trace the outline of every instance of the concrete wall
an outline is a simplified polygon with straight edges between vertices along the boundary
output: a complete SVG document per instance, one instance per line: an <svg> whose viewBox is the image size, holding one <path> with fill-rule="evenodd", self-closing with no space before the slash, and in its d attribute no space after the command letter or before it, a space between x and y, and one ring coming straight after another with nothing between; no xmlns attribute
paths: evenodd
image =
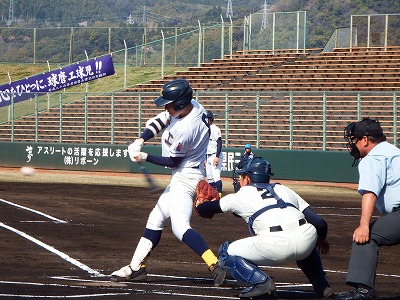
<svg viewBox="0 0 400 300"><path fill-rule="evenodd" d="M57 143L51 144L16 142L0 142L0 166L13 167L29 166L38 168L97 171L130 172L139 172L138 165L130 161L127 151L127 146L123 145L73 144L61 144ZM302 180L336 182L357 182L358 178L357 168L351 167L352 159L347 151L317 151L295 150L256 150L255 154L268 160L271 164L275 179ZM234 166L238 161L244 149L232 148L223 148L224 158L222 176L231 177ZM167 174L170 170L149 163L145 163L150 173ZM162 148L155 146L144 146L142 151L160 155Z"/></svg>

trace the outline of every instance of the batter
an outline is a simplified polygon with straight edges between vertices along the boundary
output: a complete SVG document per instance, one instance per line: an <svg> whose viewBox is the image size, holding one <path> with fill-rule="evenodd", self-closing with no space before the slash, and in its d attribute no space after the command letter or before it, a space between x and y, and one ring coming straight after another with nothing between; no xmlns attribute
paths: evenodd
<svg viewBox="0 0 400 300"><path fill-rule="evenodd" d="M158 165L168 167L173 171L170 183L160 197L157 203L149 215L144 233L139 242L129 265L125 266L111 274L111 281L128 281L145 280L147 276L145 265L145 260L158 244L165 222L170 218L172 231L178 240L182 241L204 260L212 274L214 285L219 286L224 282L225 273L219 266L218 260L201 235L190 226L190 221L192 213L192 206L196 185L205 175L203 166L210 134L209 126L204 108L197 102L192 99L192 89L187 79L177 79L164 84L161 96L153 101L158 106L164 106L165 110L146 123L146 128L139 138L127 148L132 161L137 162L144 160ZM151 155L141 151L142 144L162 131L162 156Z"/></svg>

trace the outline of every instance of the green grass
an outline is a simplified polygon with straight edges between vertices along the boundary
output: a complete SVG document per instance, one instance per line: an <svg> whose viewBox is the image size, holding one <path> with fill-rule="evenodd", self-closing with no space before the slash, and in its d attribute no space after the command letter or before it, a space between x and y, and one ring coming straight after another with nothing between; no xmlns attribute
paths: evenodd
<svg viewBox="0 0 400 300"><path fill-rule="evenodd" d="M115 74L77 86L55 92L44 96L38 97L37 105L38 111L42 111L59 104L59 95L61 91L63 95L62 103L67 103L83 98L86 91L90 93L101 93L121 91L124 89L124 66L114 66L115 70ZM4 84L9 82L8 74L10 73L11 81L15 81L44 72L48 71L47 65L39 64L0 64L0 82ZM126 86L129 87L152 80L161 78L161 67L127 67ZM13 114L15 118L35 113L36 105L35 99L29 99L15 104ZM11 112L9 106L0 108L0 123L9 121ZM168 75L172 75L177 71L187 70L185 67L164 67L164 76ZM59 67L49 68L52 70Z"/></svg>

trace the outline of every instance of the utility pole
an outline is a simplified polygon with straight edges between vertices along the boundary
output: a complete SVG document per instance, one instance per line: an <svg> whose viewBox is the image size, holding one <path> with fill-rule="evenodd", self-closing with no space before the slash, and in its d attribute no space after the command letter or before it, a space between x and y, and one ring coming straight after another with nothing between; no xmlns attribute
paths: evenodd
<svg viewBox="0 0 400 300"><path fill-rule="evenodd" d="M268 23L267 12L268 14L268 9L270 6L271 5L267 5L267 0L265 0L263 7L262 21L260 33L267 29Z"/></svg>
<svg viewBox="0 0 400 300"><path fill-rule="evenodd" d="M143 8L142 19L142 23L145 24L146 22L146 7L144 4Z"/></svg>
<svg viewBox="0 0 400 300"><path fill-rule="evenodd" d="M233 17L232 2L232 0L226 0L228 1L226 15L227 18Z"/></svg>

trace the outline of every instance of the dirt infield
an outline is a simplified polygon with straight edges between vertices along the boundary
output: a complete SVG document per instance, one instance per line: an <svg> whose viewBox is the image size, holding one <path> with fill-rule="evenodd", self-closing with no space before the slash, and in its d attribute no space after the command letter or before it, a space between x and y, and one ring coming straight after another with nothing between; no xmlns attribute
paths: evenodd
<svg viewBox="0 0 400 300"><path fill-rule="evenodd" d="M172 235L169 222L165 228L161 241L149 259L147 267L150 276L146 283L111 283L108 278L111 272L129 263L137 242L143 232L148 214L157 201L158 195L148 194L143 179L137 175L50 171L39 170L34 176L23 176L15 169L0 169L0 299L55 299L59 298L88 299L236 299L243 286L230 279L223 287L214 287L205 264L191 250ZM344 284L351 245L351 236L358 222L360 207L355 185L280 181L297 191L326 219L329 225L328 237L331 244L331 253L323 257L323 262L333 289L337 292L350 289ZM206 220L194 215L191 225L201 233L216 253L220 244L226 240L235 240L248 235L248 229L243 221L226 214L218 215L211 220ZM276 281L278 290L275 299L314 299L315 295L305 276L299 270L294 262L278 267L262 267ZM400 299L400 246L383 248L380 253L376 288L380 299ZM231 191L230 179L224 181L224 192ZM166 186L165 176L160 176L156 178L160 185Z"/></svg>

